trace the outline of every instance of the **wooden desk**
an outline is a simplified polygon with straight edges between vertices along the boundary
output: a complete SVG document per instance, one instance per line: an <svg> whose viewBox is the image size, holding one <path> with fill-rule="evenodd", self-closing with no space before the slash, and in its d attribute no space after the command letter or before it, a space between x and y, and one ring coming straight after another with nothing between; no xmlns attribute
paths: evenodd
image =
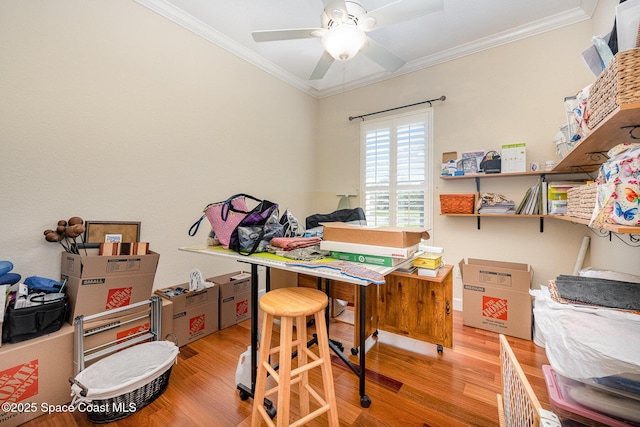
<svg viewBox="0 0 640 427"><path fill-rule="evenodd" d="M442 352L443 347L452 348L453 337L452 302L452 265L447 265L441 268L437 277L431 278L419 276L415 273L409 274L394 272L386 276L386 284L378 286L378 329L432 343L438 345L438 352Z"/></svg>

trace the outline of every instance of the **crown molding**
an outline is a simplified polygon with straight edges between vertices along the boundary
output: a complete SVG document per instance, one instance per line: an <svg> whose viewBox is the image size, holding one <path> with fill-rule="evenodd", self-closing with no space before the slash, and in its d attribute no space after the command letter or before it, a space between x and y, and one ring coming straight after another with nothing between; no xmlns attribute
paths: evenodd
<svg viewBox="0 0 640 427"><path fill-rule="evenodd" d="M597 4L598 0L583 0L580 6L559 14L499 33L409 62L398 71L392 74L381 72L365 78L320 90L315 88L306 81L295 76L270 62L246 47L238 43L206 24L181 10L165 0L134 0L142 5L238 57L256 66L275 77L313 97L319 99L400 76L476 53L503 45L590 19Z"/></svg>
<svg viewBox="0 0 640 427"><path fill-rule="evenodd" d="M135 2L142 5L210 42L240 58L254 65L294 87L317 98L317 94L313 93L314 89L305 81L296 77L249 49L187 13L165 0L135 0Z"/></svg>

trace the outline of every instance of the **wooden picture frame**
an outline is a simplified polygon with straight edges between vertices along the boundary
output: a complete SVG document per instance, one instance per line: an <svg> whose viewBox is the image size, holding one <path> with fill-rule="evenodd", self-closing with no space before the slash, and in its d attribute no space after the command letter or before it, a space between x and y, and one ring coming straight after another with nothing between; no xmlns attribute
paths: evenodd
<svg viewBox="0 0 640 427"><path fill-rule="evenodd" d="M139 242L140 238L140 232L141 222L113 221L85 221L85 228L84 241L85 247L99 247L100 243L109 242Z"/></svg>

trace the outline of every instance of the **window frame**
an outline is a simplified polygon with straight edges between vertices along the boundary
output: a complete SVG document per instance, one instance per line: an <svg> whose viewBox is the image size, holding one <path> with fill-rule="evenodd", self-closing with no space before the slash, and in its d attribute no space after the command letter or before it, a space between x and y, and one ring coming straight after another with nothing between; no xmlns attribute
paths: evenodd
<svg viewBox="0 0 640 427"><path fill-rule="evenodd" d="M434 170L433 107L361 122L360 127L360 186L361 204L366 208L367 190L372 191L367 185L366 178L367 169L366 154L367 133L376 129L390 129L389 182L388 186L380 185L381 189L389 189L389 212L390 226L395 226L397 222L397 193L405 186L397 184L397 132L399 127L411 123L416 123L416 120L425 124L425 138L424 183L419 186L424 192L424 228L432 230L433 226L433 196L434 192L433 179ZM418 188L410 185L405 188Z"/></svg>

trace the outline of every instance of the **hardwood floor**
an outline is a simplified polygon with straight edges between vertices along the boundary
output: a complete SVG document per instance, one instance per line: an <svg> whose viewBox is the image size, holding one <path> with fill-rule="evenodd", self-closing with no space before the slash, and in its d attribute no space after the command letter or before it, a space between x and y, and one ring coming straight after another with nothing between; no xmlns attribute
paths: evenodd
<svg viewBox="0 0 640 427"><path fill-rule="evenodd" d="M358 379L338 358L334 356L333 373L341 426L498 426L496 394L501 392L501 382L498 334L463 326L462 313L455 311L454 316L454 349L446 349L439 355L435 345L380 331L378 336L367 339L367 373L366 392L373 402L369 408L361 408L358 390ZM245 351L250 341L249 320L210 335L181 348L177 364L173 367L168 388L159 398L143 409L125 419L106 425L120 427L139 426L250 426L252 399L242 401L236 389L235 376L239 355ZM544 350L530 341L507 337L543 408L550 408L541 366L548 363ZM83 413L43 415L23 425L28 427L55 426L92 426ZM329 336L342 342L346 352L355 364L358 359L349 352L353 344L353 326L332 320ZM312 422L312 426L326 426L326 415ZM320 374L312 373L310 377L312 383L320 384ZM292 414L298 414L294 399L292 403Z"/></svg>

